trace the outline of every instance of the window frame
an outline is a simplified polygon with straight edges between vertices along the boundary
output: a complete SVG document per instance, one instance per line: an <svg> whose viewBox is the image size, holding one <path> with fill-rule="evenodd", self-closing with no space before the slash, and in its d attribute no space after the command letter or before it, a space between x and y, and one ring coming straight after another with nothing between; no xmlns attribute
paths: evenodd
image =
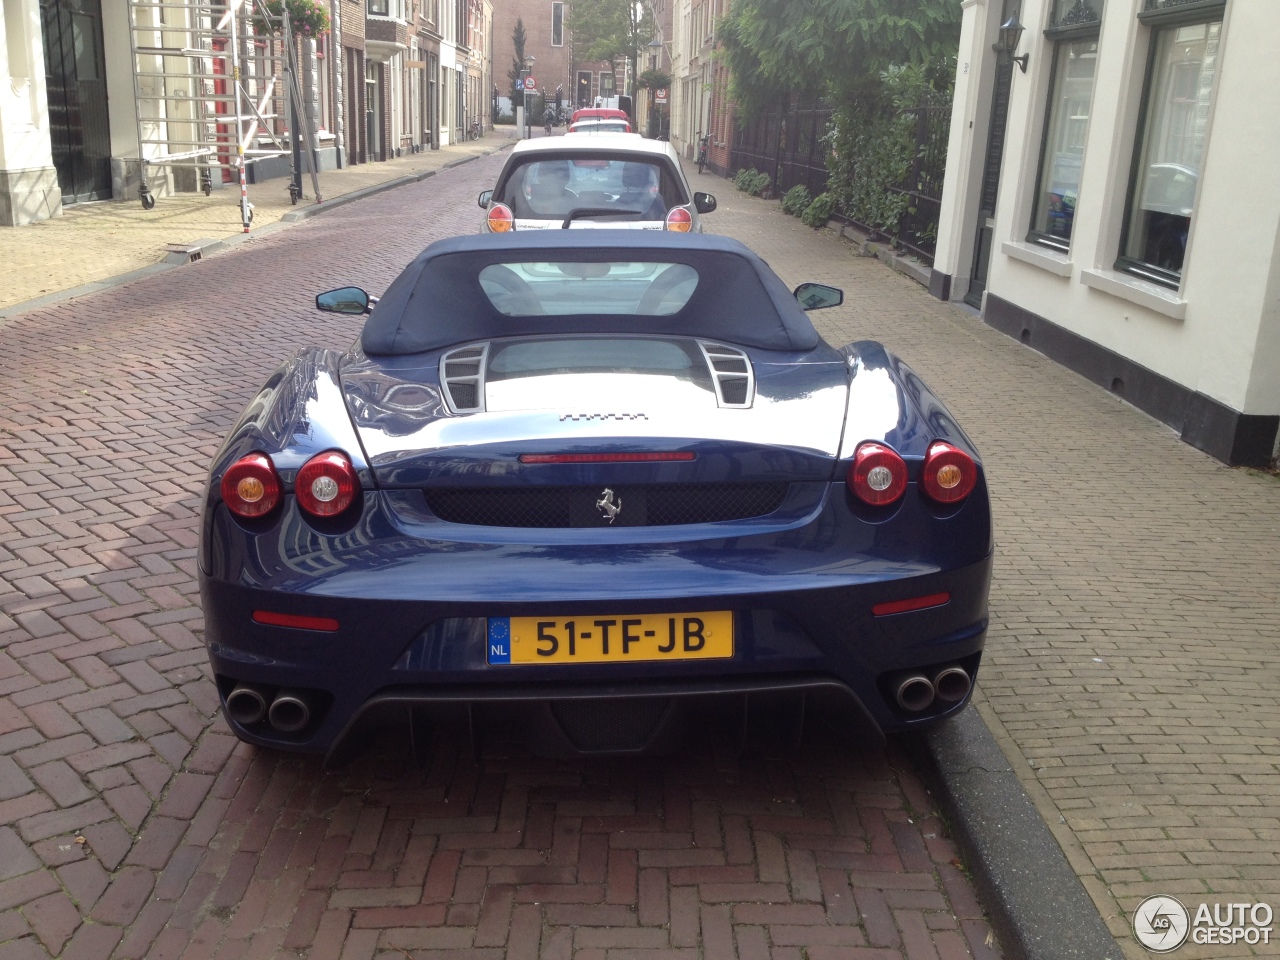
<svg viewBox="0 0 1280 960"><path fill-rule="evenodd" d="M1195 24L1219 24L1219 59L1224 48L1222 38L1227 0L1188 0L1163 7L1155 7L1156 0L1148 0L1137 17L1149 30L1147 60L1140 105L1133 145L1117 254L1113 267L1116 271L1175 290L1180 290L1186 264L1184 256L1183 268L1175 273L1129 256L1125 252L1129 243L1142 157L1147 144L1148 125L1159 50L1159 35L1164 31ZM1198 208L1199 188L1198 182L1187 229L1189 235ZM1216 94L1220 64L1215 64L1212 99ZM1212 118L1212 102L1211 98L1210 123Z"/></svg>
<svg viewBox="0 0 1280 960"><path fill-rule="evenodd" d="M551 47L562 47L564 44L564 11L565 3L561 0L553 0L552 5L552 14ZM557 26L557 14L559 14L559 23Z"/></svg>
<svg viewBox="0 0 1280 960"><path fill-rule="evenodd" d="M1055 117L1055 97L1057 92L1059 65L1058 58L1067 45L1075 42L1093 40L1096 44L1100 37L1101 23L1100 19L1079 25L1053 26L1044 31L1045 40L1053 42L1052 67L1046 101L1046 107L1040 147L1029 229L1026 238L1027 242L1047 247L1066 253L1070 252L1071 238L1063 239L1036 229L1040 208L1047 155ZM1090 91L1090 118L1092 118L1093 99L1096 92L1096 59L1093 85Z"/></svg>

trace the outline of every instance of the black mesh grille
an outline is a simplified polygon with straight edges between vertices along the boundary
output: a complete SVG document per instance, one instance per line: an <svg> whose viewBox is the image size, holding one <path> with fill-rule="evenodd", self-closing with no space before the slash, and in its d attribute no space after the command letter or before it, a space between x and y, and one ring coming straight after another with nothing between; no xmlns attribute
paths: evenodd
<svg viewBox="0 0 1280 960"><path fill-rule="evenodd" d="M670 484L618 487L555 487L459 489L436 488L425 491L429 507L441 520L468 525L540 528L623 526L656 526L735 521L768 515L780 507L788 491L786 482L761 483Z"/></svg>
<svg viewBox="0 0 1280 960"><path fill-rule="evenodd" d="M477 406L477 386L473 383L456 383L449 383L449 390L455 406L460 409L469 409Z"/></svg>
<svg viewBox="0 0 1280 960"><path fill-rule="evenodd" d="M747 378L725 377L720 382L722 396L725 403L736 404L743 404L747 402L748 384Z"/></svg>
<svg viewBox="0 0 1280 960"><path fill-rule="evenodd" d="M566 735L577 749L586 751L634 750L644 746L664 718L670 706L670 700L666 698L629 698L616 700L562 700L551 703L552 713Z"/></svg>

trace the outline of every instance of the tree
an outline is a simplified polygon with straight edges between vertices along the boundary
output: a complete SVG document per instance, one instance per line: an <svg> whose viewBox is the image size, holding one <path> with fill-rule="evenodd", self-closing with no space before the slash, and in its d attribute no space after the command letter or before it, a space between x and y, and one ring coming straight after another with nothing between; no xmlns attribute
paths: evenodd
<svg viewBox="0 0 1280 960"><path fill-rule="evenodd" d="M777 105L782 95L827 96L841 103L858 98L868 86L877 87L880 75L891 66L938 64L954 54L959 36L961 5L954 0L734 0L730 14L723 20L717 33L733 78L733 94L743 112L750 115Z"/></svg>
<svg viewBox="0 0 1280 960"><path fill-rule="evenodd" d="M624 60L628 63L632 85L629 92L634 98L640 48L645 47L654 36L653 15L648 3L631 0L578 0L574 5L571 18L575 47L582 60L608 60L612 69L616 69L617 61Z"/></svg>
<svg viewBox="0 0 1280 960"><path fill-rule="evenodd" d="M512 66L507 75L511 83L511 88L512 111L513 115L517 104L523 102L523 95L522 73L525 67L526 32L523 23L522 18L518 18L512 36L514 54Z"/></svg>

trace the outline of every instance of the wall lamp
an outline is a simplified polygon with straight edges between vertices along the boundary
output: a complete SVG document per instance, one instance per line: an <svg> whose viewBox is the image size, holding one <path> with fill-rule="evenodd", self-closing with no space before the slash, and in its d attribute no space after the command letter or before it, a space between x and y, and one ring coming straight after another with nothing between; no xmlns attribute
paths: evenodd
<svg viewBox="0 0 1280 960"><path fill-rule="evenodd" d="M1019 44L1024 28L1014 14L999 29L999 40L993 45L993 49L997 54L1001 62L1010 62L1017 63L1025 75L1029 59L1029 53L1018 57L1013 56Z"/></svg>

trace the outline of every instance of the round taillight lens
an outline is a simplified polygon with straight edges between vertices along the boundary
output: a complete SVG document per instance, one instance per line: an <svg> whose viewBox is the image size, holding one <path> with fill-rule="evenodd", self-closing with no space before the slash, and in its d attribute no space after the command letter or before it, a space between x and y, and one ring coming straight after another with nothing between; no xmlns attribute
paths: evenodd
<svg viewBox="0 0 1280 960"><path fill-rule="evenodd" d="M678 206L672 208L667 215L664 228L669 231L680 232L690 232L692 228L692 216L686 208Z"/></svg>
<svg viewBox="0 0 1280 960"><path fill-rule="evenodd" d="M251 453L239 459L224 473L220 485L222 499L232 513L241 518L254 518L261 517L271 512L280 501L281 485L270 458L261 453Z"/></svg>
<svg viewBox="0 0 1280 960"><path fill-rule="evenodd" d="M929 448L922 473L922 481L926 494L935 501L944 504L953 504L964 500L974 488L977 478L977 468L971 457L962 450L945 441L935 441Z"/></svg>
<svg viewBox="0 0 1280 960"><path fill-rule="evenodd" d="M853 465L850 469L846 479L848 486L858 498L869 505L880 506L895 503L905 492L908 481L906 464L896 452L886 445L872 442L864 442L856 449Z"/></svg>
<svg viewBox="0 0 1280 960"><path fill-rule="evenodd" d="M509 232L514 229L514 219L511 209L503 204L497 203L488 211L487 222L490 231L496 233Z"/></svg>
<svg viewBox="0 0 1280 960"><path fill-rule="evenodd" d="M359 490L359 484L354 468L346 455L338 451L329 451L311 458L299 470L295 480L295 493L300 507L308 514L318 517L332 517L343 513L353 502Z"/></svg>

